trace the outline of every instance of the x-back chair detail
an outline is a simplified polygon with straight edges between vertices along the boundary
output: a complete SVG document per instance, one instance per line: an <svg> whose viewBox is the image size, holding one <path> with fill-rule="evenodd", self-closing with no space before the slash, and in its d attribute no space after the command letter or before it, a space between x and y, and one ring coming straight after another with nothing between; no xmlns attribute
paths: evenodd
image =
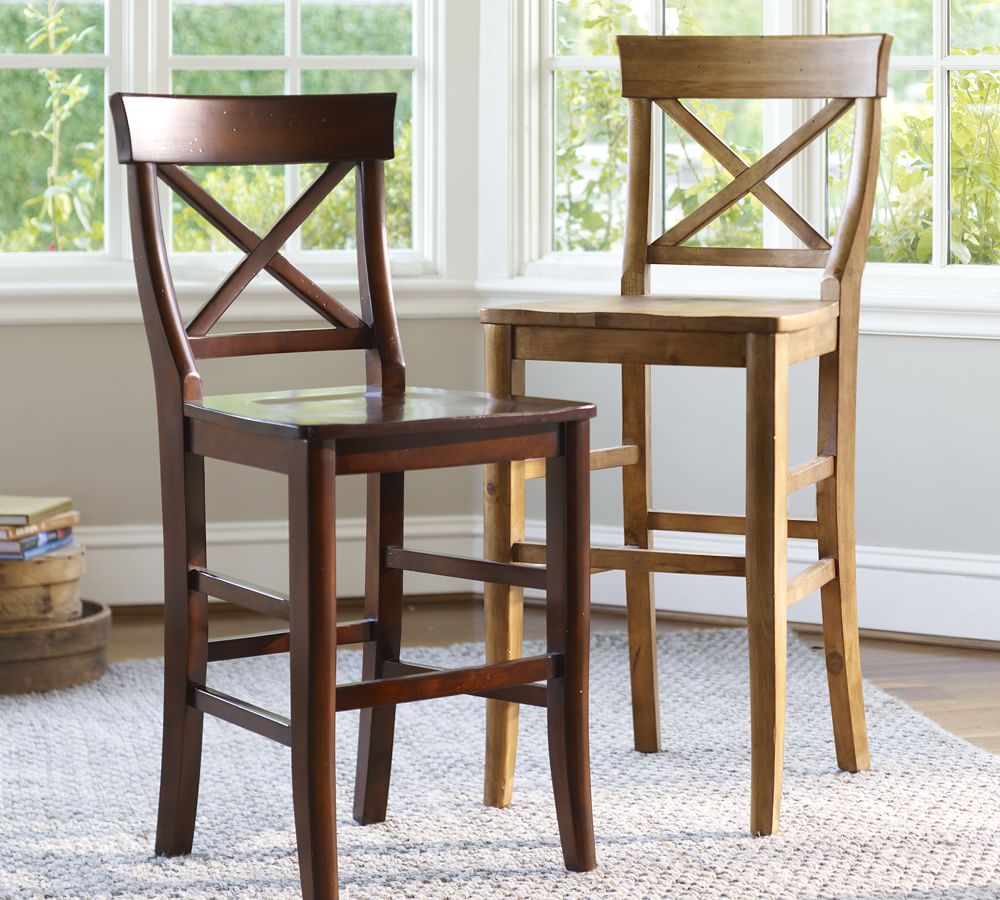
<svg viewBox="0 0 1000 900"><path fill-rule="evenodd" d="M746 576L751 700L751 831L770 835L778 826L783 751L787 608L821 589L826 657L838 765L853 772L869 767L858 650L854 518L856 370L860 286L877 175L881 97L885 96L891 36L879 35L792 37L619 37L623 92L629 107L628 193L621 297L485 309L487 388L499 398L523 393L525 359L619 363L622 375L622 446L592 451L591 469L623 468L624 548L591 548L593 570L625 569L635 747L644 753L660 750L653 572ZM649 366L654 365L721 366L747 369L746 516L650 510L651 475ZM651 136L654 105L661 109L734 176L731 182L659 237L651 237ZM847 195L836 236L828 241L764 181L854 107L854 142ZM818 298L787 301L649 297L650 264L822 268ZM750 166L692 113L684 98L792 98L826 102L815 114ZM486 555L499 561L544 562L545 547L523 541L523 487L525 479L544 476L540 462L491 466L485 499ZM803 244L797 250L692 246L685 243L747 194L755 195ZM818 357L820 361L817 457L788 470L788 369L795 362ZM510 802L517 731L517 706L499 701L488 705L485 802L502 807ZM519 590L487 585L487 650L494 661L518 656L521 642L522 602ZM746 534L745 558L650 550L652 531ZM786 537L816 539L819 560L788 581ZM817 491L817 520L788 520L787 495L815 483Z"/></svg>
<svg viewBox="0 0 1000 900"><path fill-rule="evenodd" d="M296 831L303 895L323 899L337 894L334 741L336 711L362 709L353 816L364 825L386 818L396 704L463 693L547 707L553 782L564 861L574 871L596 865L591 815L588 737L589 562L587 541L589 404L408 388L389 275L384 208L384 161L393 155L394 94L276 97L179 97L116 94L110 98L120 161L127 166L135 269L154 371L159 427L165 563L165 680L163 751L156 851L169 856L191 852L196 812L205 712L290 746ZM541 568L410 551L403 544L403 471L480 464L537 456L547 459L548 566ZM547 653L526 659L453 670L430 669L400 661L403 570L546 589L549 609ZM287 596L208 569L205 536L204 460L206 456L286 474L289 488L290 592ZM366 350L366 385L350 387L205 397L197 359L336 349ZM278 251L343 176L356 170L360 317L329 295ZM165 182L247 254L186 326L177 305L160 214L157 180ZM183 166L324 163L326 168L262 238L203 190ZM361 473L369 477L365 615L359 622L337 623L335 476ZM325 319L330 328L212 335L211 328L254 276L264 269ZM285 718L208 687L208 662L282 652L290 653L291 717ZM208 595L290 621L288 632L208 641ZM362 682L336 685L336 645L364 645Z"/></svg>

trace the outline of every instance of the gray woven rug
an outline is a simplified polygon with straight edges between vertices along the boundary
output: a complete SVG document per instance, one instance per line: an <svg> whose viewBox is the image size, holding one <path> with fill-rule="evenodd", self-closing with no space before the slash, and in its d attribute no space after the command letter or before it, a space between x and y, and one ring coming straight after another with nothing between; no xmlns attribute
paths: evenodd
<svg viewBox="0 0 1000 900"><path fill-rule="evenodd" d="M483 743L482 700L464 697L400 707L389 822L363 828L350 821L357 713L339 717L340 863L343 896L357 898L732 897L1000 898L1000 759L951 736L872 685L866 691L874 769L854 776L836 771L821 656L790 640L790 689L782 833L769 839L748 836L749 734L745 635L739 630L680 632L660 639L667 753L640 756L632 751L625 643L621 635L595 637L592 672L592 760L599 870L575 875L562 869L547 764L544 710L524 709L514 806L498 812L480 804ZM161 667L157 660L119 664L97 684L37 697L0 699L0 897L146 898L295 897L298 891L287 749L215 720L207 720L200 812L193 856L169 861L152 856L158 771ZM284 712L287 708L286 657L213 664L210 684ZM467 663L481 659L481 645L407 653L413 661ZM358 652L341 653L344 678L357 670Z"/></svg>

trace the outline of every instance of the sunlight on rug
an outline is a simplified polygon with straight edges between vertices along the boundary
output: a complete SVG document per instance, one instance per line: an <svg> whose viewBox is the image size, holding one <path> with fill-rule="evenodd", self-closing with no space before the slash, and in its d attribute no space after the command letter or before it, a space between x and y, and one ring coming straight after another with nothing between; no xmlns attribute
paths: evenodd
<svg viewBox="0 0 1000 900"><path fill-rule="evenodd" d="M995 898L1000 896L1000 759L957 739L874 686L865 685L873 770L853 776L836 769L822 657L790 638L789 705L781 834L753 839L749 834L749 723L745 633L739 630L677 632L659 638L666 752L643 756L632 751L625 636L595 635L592 664L592 769L599 869L583 875L562 868L548 769L544 710L523 708L514 804L504 811L482 807L483 701L471 697L452 698L399 707L388 822L361 828L350 819L358 713L338 717L339 842L342 895L346 898L736 897L821 898ZM161 662L152 660L118 664L96 684L41 696L0 698L0 898L289 898L299 896L287 749L213 719L207 719L198 827L191 857L159 860L152 853L159 765ZM287 714L286 656L211 664L210 685ZM482 660L481 644L405 652L414 663L466 665ZM341 651L341 679L357 678L360 652Z"/></svg>

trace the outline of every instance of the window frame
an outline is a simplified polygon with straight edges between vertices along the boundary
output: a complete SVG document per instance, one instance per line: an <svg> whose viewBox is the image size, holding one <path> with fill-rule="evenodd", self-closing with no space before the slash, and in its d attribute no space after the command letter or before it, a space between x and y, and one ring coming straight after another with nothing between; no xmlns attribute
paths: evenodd
<svg viewBox="0 0 1000 900"><path fill-rule="evenodd" d="M0 71L19 70L37 70L45 67L80 70L103 70L105 91L108 95L119 88L114 86L124 82L126 61L113 49L124 46L127 16L124 8L125 0L104 0L104 53L75 53L57 54L28 52L0 54ZM88 269L94 259L104 260L112 255L112 246L120 242L111 236L108 225L116 215L124 190L124 178L116 179L109 173L114 143L110 131L110 117L105 105L103 110L104 140L104 165L105 249L101 251L73 251L46 258L52 261L56 258L83 262ZM0 253L0 257L8 274L19 274L18 270L35 267L45 251Z"/></svg>
<svg viewBox="0 0 1000 900"><path fill-rule="evenodd" d="M171 70L183 68L215 69L264 68L286 71L286 89L298 88L299 73L305 69L364 69L404 68L412 71L413 137L413 248L390 250L391 267L405 288L423 293L416 284L442 272L444 230L439 212L445 168L441 160L442 132L437 126L443 101L443 11L438 0L413 0L413 52L408 56L324 56L298 53L290 57L288 49L298 49L298 14L302 0L285 0L285 54L269 56L171 56L171 0L105 0L105 49L103 54L9 54L0 60L0 68L36 69L55 62L62 68L104 68L106 96L118 90L146 93L169 90ZM117 164L114 137L107 102L103 102L104 133L105 250L44 255L45 265L39 265L43 251L0 254L0 321L9 323L137 321L138 309L125 309L134 303L134 280L124 168ZM195 309L242 255L236 252L172 254L172 265L182 310ZM356 280L356 262L354 250L307 250L292 253L315 277L350 296ZM243 309L233 309L232 321L294 320L298 312L278 300L285 293L268 279L256 279L247 289ZM75 312L66 292L70 286L82 312ZM295 190L295 179L287 179L286 198ZM164 210L169 209L168 192L164 187ZM445 296L455 292L444 283Z"/></svg>
<svg viewBox="0 0 1000 900"><path fill-rule="evenodd" d="M509 173L508 193L503 197L496 185L481 177L481 204L487 216L508 221L509 251L504 255L487 246L479 286L491 303L508 302L527 293L569 297L582 294L617 296L621 253L552 253L549 242L552 217L552 72L586 60L587 68L616 68L616 57L558 57L550 53L554 4L550 0L510 1L482 6L484 66L506 66L508 90L492 102L507 102L509 127L506 153L499 138L484 142L480 165L486 170L506 169ZM881 334L1000 338L1000 266L947 264L949 214L947 73L953 69L1000 68L998 56L950 56L945 16L949 0L933 0L933 57L898 57L890 69L930 69L934 74L934 259L928 264L868 263L863 289L862 331ZM743 296L766 292L786 296L812 296L817 279L816 273L718 267L656 266L653 270L653 291L666 294L715 292L726 296ZM821 184L825 171L823 147L815 146L779 173L776 189L814 221L822 221L824 199L813 185ZM812 33L825 31L825 0L764 0L764 33ZM794 127L792 122L765 117L764 134L767 146ZM486 57L487 35L496 44L505 43ZM765 218L765 242L770 226ZM650 3L656 11L663 3Z"/></svg>
<svg viewBox="0 0 1000 900"><path fill-rule="evenodd" d="M537 207L545 153L537 138L543 98L539 91L543 0L420 0L429 10L423 18L425 127L422 139L426 171L425 254L412 274L402 270L393 253L394 285L401 317L476 318L479 307L541 296L618 295L619 255L599 253L600 261L535 253L540 237ZM109 237L103 254L67 254L59 266L39 266L39 254L5 255L0 283L0 325L137 323L139 319L127 231L127 210L122 173L109 154L105 169L107 209L116 208L122 227ZM869 264L863 288L862 331L872 334L1000 339L1000 267L954 266L936 271L930 265ZM107 0L109 89L154 90L157 60L149 2ZM735 295L772 293L802 296L812 290L809 273L675 267L670 272L654 269L654 289L662 293L704 291ZM240 321L289 321L288 306L278 302L284 292L256 281L230 314ZM814 27L822 0L796 0L777 4L780 19L772 15L764 23L770 29L792 31ZM197 304L218 281L218 270L194 266L177 285L182 305ZM336 294L349 302L356 287L352 266L315 266L310 258L310 271ZM945 126L938 117L936 146L941 153ZM112 147L110 123L106 118L106 142ZM944 171L942 159L935 159L936 172ZM939 15L946 0L936 0Z"/></svg>

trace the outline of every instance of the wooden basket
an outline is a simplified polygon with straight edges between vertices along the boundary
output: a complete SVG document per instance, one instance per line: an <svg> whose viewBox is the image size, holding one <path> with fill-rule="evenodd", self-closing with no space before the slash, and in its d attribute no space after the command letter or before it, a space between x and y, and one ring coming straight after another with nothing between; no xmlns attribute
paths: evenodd
<svg viewBox="0 0 1000 900"><path fill-rule="evenodd" d="M110 611L106 606L80 598L80 578L85 568L83 547L71 545L30 560L0 560L0 695L49 690L84 683L100 676L107 668L107 645L110 629Z"/></svg>
<svg viewBox="0 0 1000 900"><path fill-rule="evenodd" d="M109 607L84 599L81 617L63 622L46 621L9 627L0 627L0 694L14 694L50 690L88 682L102 675L107 669L107 644L110 631L111 617Z"/></svg>
<svg viewBox="0 0 1000 900"><path fill-rule="evenodd" d="M30 560L0 560L0 629L11 625L45 621L54 622L71 620L80 617L82 611L79 580L85 570L85 556L83 548L75 543Z"/></svg>

